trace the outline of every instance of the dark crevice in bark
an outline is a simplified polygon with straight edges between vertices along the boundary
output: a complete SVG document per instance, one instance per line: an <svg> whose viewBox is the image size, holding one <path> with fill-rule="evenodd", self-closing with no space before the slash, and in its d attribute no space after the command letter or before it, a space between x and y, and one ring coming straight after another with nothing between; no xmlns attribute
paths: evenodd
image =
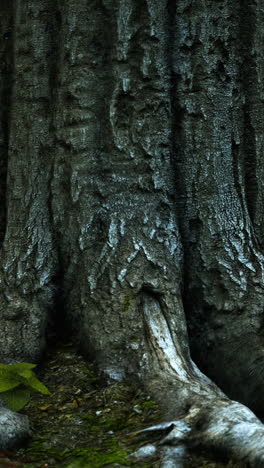
<svg viewBox="0 0 264 468"><path fill-rule="evenodd" d="M62 265L59 260L59 268L56 274L53 279L54 294L54 298L53 302L52 313L48 317L46 333L47 337L47 349L49 349L49 345L57 342L58 340L63 342L69 340L71 333L67 328L65 322L65 304L67 297L65 289L65 285L64 276L62 268Z"/></svg>
<svg viewBox="0 0 264 468"><path fill-rule="evenodd" d="M1 121L0 158L0 197L1 201L0 206L0 246L4 239L6 227L6 199L7 177L8 153L11 106L14 67L13 62L14 57L13 48L14 33L13 26L13 6L11 1L9 2L4 2L4 5L2 15L0 19L1 26L0 33L1 43L0 47L1 51L1 79L2 77L0 96L1 107L0 116Z"/></svg>
<svg viewBox="0 0 264 468"><path fill-rule="evenodd" d="M171 44L169 48L169 55L171 78L171 92L170 90L172 120L171 124L172 132L172 152L171 165L174 176L175 191L174 200L175 212L181 240L183 249L183 257L182 286L181 285L182 295L183 307L187 321L188 334L193 330L189 330L188 317L190 312L193 308L189 302L188 286L190 278L188 263L188 250L192 242L191 235L187 228L186 219L186 206L187 202L186 185L184 178L184 166L185 162L184 147L184 136L183 123L186 116L186 110L181 105L179 97L179 84L183 77L174 70L179 66L175 62L182 60L182 52L185 46L176 44L177 39L176 35L177 25L175 20L176 10L175 1L169 0L167 5L169 20L169 38L168 40ZM186 52L188 55L190 50L188 46ZM186 86L188 86L188 80L186 80ZM175 47L178 53L175 52ZM179 11L177 13L179 18Z"/></svg>
<svg viewBox="0 0 264 468"><path fill-rule="evenodd" d="M255 136L254 128L253 128L250 122L250 116L247 110L245 110L244 123L244 152L245 156L244 163L244 174L245 192L247 204L248 211L252 222L254 226L254 223L256 206L256 202L258 189L258 183L256 173L256 159Z"/></svg>
<svg viewBox="0 0 264 468"><path fill-rule="evenodd" d="M56 97L58 86L58 77L60 61L60 47L61 41L60 32L62 19L61 18L61 14L59 10L54 9L52 13L51 21L49 25L50 37L50 49L48 53L49 75L50 101L50 110L52 118L55 112L56 104ZM51 118L50 130L54 133L54 126Z"/></svg>
<svg viewBox="0 0 264 468"><path fill-rule="evenodd" d="M176 34L177 25L175 20L176 14L176 5L174 0L168 0L167 4L168 20L168 34L167 39L168 61L168 68L170 72L170 80L171 84L170 89L171 117L171 166L173 174L174 194L173 199L178 227L184 247L186 240L186 233L184 227L184 218L186 199L186 195L185 184L182 175L182 166L184 163L183 142L183 134L182 123L184 120L186 114L179 101L178 90L179 83L182 78L174 69L178 66L174 63L181 60L180 54L176 55L175 48L179 52L178 44L176 44L177 39Z"/></svg>
<svg viewBox="0 0 264 468"><path fill-rule="evenodd" d="M254 39L256 28L256 16L255 5L251 5L245 1L240 2L240 32L241 48L240 53L242 58L241 69L242 89L245 93L244 118L243 141L244 163L244 181L245 193L248 211L252 222L254 224L258 187L258 183L256 175L256 149L255 130L251 120L252 107L257 92L255 82L257 74L255 57L253 52L254 48Z"/></svg>
<svg viewBox="0 0 264 468"><path fill-rule="evenodd" d="M177 146L177 140L181 127L181 121L183 117L177 101L177 76L173 70L173 65L175 58L174 54L175 36L175 24L176 6L174 0L168 0L167 5L168 30L167 33L167 65L170 76L170 94L171 117L170 121L171 139L171 152L170 150L171 158L170 165L172 170L173 178L172 182L171 199L175 213L180 234L181 234L179 221L181 213L181 208L178 194L177 179L177 160L179 153L179 149Z"/></svg>
<svg viewBox="0 0 264 468"><path fill-rule="evenodd" d="M243 205L242 187L241 185L243 181L241 180L241 176L239 172L239 168L240 160L239 162L240 154L240 145L235 142L234 137L232 139L232 154L233 158L232 158L234 185L236 189L237 195L240 201L242 207Z"/></svg>

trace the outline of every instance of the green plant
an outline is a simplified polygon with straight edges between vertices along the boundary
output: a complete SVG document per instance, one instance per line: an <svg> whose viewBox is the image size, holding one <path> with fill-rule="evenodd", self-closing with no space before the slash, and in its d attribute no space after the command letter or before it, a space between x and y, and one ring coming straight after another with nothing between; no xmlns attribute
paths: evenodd
<svg viewBox="0 0 264 468"><path fill-rule="evenodd" d="M141 409L146 410L156 410L158 407L157 403L154 401L150 400L148 401L142 402L140 405Z"/></svg>
<svg viewBox="0 0 264 468"><path fill-rule="evenodd" d="M32 369L37 365L23 362L10 365L0 364L0 397L4 402L8 408L14 411L19 411L27 404L30 398L30 393L33 391L37 391L49 395L50 393L47 387L39 381Z"/></svg>

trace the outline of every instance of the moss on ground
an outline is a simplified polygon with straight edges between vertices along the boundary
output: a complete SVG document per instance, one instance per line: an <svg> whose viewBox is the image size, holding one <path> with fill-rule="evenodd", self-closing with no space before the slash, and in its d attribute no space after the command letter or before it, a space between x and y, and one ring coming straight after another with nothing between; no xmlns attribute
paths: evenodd
<svg viewBox="0 0 264 468"><path fill-rule="evenodd" d="M158 468L160 464L158 459L148 463L133 462L126 457L149 440L140 441L136 435L137 431L161 421L158 405L146 394L140 389L134 387L126 382L116 383L103 388L99 383L92 364L87 362L71 344L60 346L51 350L38 373L39 379L51 390L51 395L34 394L30 402L22 412L29 416L33 429L33 436L26 447L15 452L0 452L0 466L7 466L21 468L93 468L110 467L123 468L128 466L136 468ZM216 463L205 455L191 454L185 464L189 468L237 468L242 466L230 462Z"/></svg>

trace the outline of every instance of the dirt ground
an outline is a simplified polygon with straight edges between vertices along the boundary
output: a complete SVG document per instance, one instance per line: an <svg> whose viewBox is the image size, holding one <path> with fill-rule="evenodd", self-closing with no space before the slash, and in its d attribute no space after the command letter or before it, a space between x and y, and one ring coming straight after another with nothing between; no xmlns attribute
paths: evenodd
<svg viewBox="0 0 264 468"><path fill-rule="evenodd" d="M49 389L52 395L33 394L30 402L22 412L30 417L33 433L32 438L25 447L14 452L0 451L0 468L91 468L112 467L121 468L129 466L147 468L160 468L160 462L158 458L147 463L141 463L130 460L127 456L149 441L136 432L149 426L162 421L158 406L143 390L124 382L116 383L106 387L99 383L93 364L86 361L78 352L74 345L70 343L52 347L37 372L39 378ZM229 460L218 462L204 454L190 453L186 460L185 468L243 468Z"/></svg>

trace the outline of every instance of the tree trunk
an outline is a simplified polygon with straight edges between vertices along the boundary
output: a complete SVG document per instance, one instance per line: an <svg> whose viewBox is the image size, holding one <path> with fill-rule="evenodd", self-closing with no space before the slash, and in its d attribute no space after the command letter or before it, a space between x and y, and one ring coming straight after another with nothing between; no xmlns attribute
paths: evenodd
<svg viewBox="0 0 264 468"><path fill-rule="evenodd" d="M263 26L263 12L260 5L251 6L244 2L227 2L216 8L214 2L206 2L203 8L193 6L192 16L188 10L176 15L176 56L180 58L175 64L178 85L175 94L181 113L181 124L178 132L176 162L178 172L177 187L180 201L180 223L185 255L185 288L184 301L190 324L190 335L194 355L204 371L218 383L232 398L237 399L256 409L263 410L262 394L263 382L262 366L263 334L263 176L263 87L262 78L264 71L261 30Z"/></svg>
<svg viewBox="0 0 264 468"><path fill-rule="evenodd" d="M260 4L249 5L245 2L180 1L176 4L163 0L66 0L17 0L3 3L0 10L0 22L4 34L0 52L2 60L1 87L2 92L1 125L2 156L0 170L2 202L0 208L2 245L1 256L1 313L0 360L5 361L39 361L44 348L47 323L53 321L78 341L84 353L95 360L102 376L108 381L132 378L143 384L159 401L167 418L173 418L173 422L153 429L172 429L161 444L164 460L176 457L170 445L197 443L222 449L254 466L264 466L263 425L244 405L230 401L214 383L201 373L190 358L185 313L188 319L190 340L194 358L201 367L227 394L254 409L262 409L262 341L263 215L262 211L263 81L263 12ZM253 435L245 441L244 429ZM12 439L1 445L13 445Z"/></svg>

